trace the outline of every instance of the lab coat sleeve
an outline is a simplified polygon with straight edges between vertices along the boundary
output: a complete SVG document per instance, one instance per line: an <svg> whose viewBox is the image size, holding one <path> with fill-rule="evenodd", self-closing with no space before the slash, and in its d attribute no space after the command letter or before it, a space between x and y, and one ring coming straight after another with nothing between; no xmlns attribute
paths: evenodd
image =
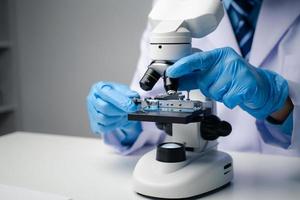
<svg viewBox="0 0 300 200"><path fill-rule="evenodd" d="M257 127L260 131L261 136L265 143L272 144L281 147L290 151L294 151L300 154L300 87L300 66L299 61L300 53L299 49L300 45L300 17L298 17L289 28L277 45L277 51L273 51L275 52L278 59L277 62L278 67L276 72L281 74L288 82L289 92L289 96L293 103L294 107L293 111L285 123L281 126L273 125L265 121L257 121ZM285 125L290 126L289 130L285 130Z"/></svg>
<svg viewBox="0 0 300 200"><path fill-rule="evenodd" d="M299 79L297 83L296 81L288 80L289 84L289 93L291 98L294 105L293 111L285 121L282 125L275 125L270 123L265 120L257 120L256 123L258 129L264 142L268 144L273 145L289 150L300 152L300 123L296 123L300 121L300 86Z"/></svg>
<svg viewBox="0 0 300 200"><path fill-rule="evenodd" d="M293 122L293 112L291 112L287 119L283 122L285 123L279 125L270 123L266 120L257 120L256 123L257 127L261 134L261 136L265 143L270 144L281 147L285 149L287 149L291 144L291 137Z"/></svg>
<svg viewBox="0 0 300 200"><path fill-rule="evenodd" d="M105 143L111 146L115 149L120 153L124 155L132 154L143 147L149 145L155 145L162 142L165 137L165 133L157 128L154 123L148 122L142 122L142 131L135 142L130 146L125 146L121 144L122 139L126 136L120 130L116 130L110 133L103 135L104 144ZM148 25L144 32L141 40L140 47L140 52L141 52L137 67L133 77L131 85L131 89L138 92L141 98L148 96L153 96L159 93L163 92L163 84L161 80L158 82L150 92L143 91L139 86L139 82L146 70L151 61L149 57L149 41L150 25Z"/></svg>
<svg viewBox="0 0 300 200"><path fill-rule="evenodd" d="M291 138L291 144L289 147L289 148L297 150L299 153L300 151L300 109L300 81L298 78L297 81L289 80L289 88L290 98L291 98L294 105L293 116L293 130Z"/></svg>

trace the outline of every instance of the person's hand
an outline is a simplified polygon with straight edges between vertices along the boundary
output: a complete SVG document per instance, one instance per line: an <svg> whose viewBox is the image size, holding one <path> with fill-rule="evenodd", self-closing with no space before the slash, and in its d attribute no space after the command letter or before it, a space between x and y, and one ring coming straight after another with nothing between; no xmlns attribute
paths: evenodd
<svg viewBox="0 0 300 200"><path fill-rule="evenodd" d="M181 59L167 69L166 75L172 78L179 78L179 90L189 90L199 88L204 95L212 99L223 103L229 108L233 108L238 105L244 110L253 116L258 119L263 119L272 113L280 109L284 104L288 96L288 83L284 78L274 72L260 68L256 68L248 63L231 48L227 47L225 48L221 48L210 51L196 53Z"/></svg>
<svg viewBox="0 0 300 200"><path fill-rule="evenodd" d="M121 84L109 82L99 82L93 85L87 98L87 106L91 129L95 133L108 134L116 130L116 129L120 129L125 135L125 139L121 142L125 145L129 145L133 143L141 132L141 126L140 122L132 121L128 121L127 116L128 113L135 112L138 108L132 100L133 97L139 97L138 93L134 91L130 90L128 86Z"/></svg>

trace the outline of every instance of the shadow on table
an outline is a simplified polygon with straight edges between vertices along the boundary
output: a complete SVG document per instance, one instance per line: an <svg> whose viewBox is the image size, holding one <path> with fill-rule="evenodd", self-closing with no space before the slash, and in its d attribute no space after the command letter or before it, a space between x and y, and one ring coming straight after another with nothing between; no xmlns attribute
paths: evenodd
<svg viewBox="0 0 300 200"><path fill-rule="evenodd" d="M209 196L221 191L222 190L232 187L230 186L233 184L229 183L221 187L216 189L203 194L188 198L183 198L179 200L193 200L201 199L205 197ZM163 198L159 198L151 197L136 193L136 194L137 199L141 199L158 200L164 200ZM178 200L180 199L176 199Z"/></svg>

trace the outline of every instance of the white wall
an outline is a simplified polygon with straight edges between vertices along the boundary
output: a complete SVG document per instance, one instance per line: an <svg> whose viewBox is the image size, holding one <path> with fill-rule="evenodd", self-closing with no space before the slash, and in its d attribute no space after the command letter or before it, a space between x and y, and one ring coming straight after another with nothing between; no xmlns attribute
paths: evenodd
<svg viewBox="0 0 300 200"><path fill-rule="evenodd" d="M28 131L44 132L75 135L90 136L88 121L86 112L85 99L91 84L100 80L108 80L129 83L132 77L137 61L139 53L139 40L146 23L146 17L151 8L151 0L16 0L18 60L20 85L21 129Z"/></svg>

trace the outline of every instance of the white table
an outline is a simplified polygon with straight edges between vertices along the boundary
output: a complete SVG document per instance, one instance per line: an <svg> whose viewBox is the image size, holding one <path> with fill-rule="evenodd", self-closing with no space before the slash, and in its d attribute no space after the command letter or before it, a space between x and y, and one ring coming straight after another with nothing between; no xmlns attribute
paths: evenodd
<svg viewBox="0 0 300 200"><path fill-rule="evenodd" d="M11 134L0 137L0 184L4 184L24 187L30 189L59 194L71 197L77 200L120 199L143 199L146 198L136 194L132 191L131 184L131 174L137 161L140 156L121 156L110 151L97 139L53 135L21 132ZM235 177L233 183L224 189L210 195L202 197L202 199L227 200L227 199L238 200L258 200L262 199L279 200L300 200L300 158L264 155L244 153L235 153L231 152L234 162Z"/></svg>

